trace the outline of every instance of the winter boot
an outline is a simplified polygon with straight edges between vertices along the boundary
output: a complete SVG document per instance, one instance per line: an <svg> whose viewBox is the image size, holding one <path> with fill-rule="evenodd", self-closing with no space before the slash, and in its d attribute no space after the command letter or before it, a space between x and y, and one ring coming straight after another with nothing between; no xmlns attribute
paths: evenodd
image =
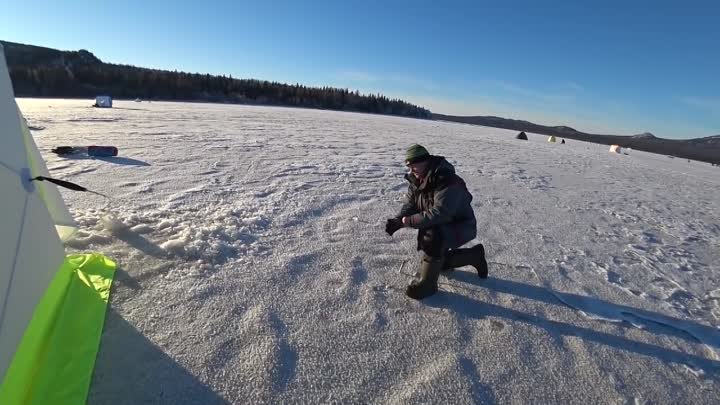
<svg viewBox="0 0 720 405"><path fill-rule="evenodd" d="M420 273L421 277L420 280L413 281L406 289L406 295L411 298L418 300L420 300L430 296L436 293L438 289L437 285L439 276L443 263L443 258L433 258L426 256L422 258Z"/></svg>
<svg viewBox="0 0 720 405"><path fill-rule="evenodd" d="M452 250L448 253L442 270L446 272L462 266L471 265L475 267L480 278L488 278L488 268L486 260L484 247L481 243L471 248L464 248Z"/></svg>

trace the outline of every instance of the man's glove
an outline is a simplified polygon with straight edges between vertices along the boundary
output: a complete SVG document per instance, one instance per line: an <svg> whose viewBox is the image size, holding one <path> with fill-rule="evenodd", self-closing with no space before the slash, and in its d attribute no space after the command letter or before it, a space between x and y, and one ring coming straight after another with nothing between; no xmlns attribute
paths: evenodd
<svg viewBox="0 0 720 405"><path fill-rule="evenodd" d="M387 220L385 228L385 231L391 236L398 230L402 228L403 224L401 218L392 218Z"/></svg>

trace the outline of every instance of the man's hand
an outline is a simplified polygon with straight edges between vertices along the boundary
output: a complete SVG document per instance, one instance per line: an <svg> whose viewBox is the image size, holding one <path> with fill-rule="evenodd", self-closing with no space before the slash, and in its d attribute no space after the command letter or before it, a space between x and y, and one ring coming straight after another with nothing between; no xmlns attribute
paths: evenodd
<svg viewBox="0 0 720 405"><path fill-rule="evenodd" d="M402 228L403 226L402 220L399 218L392 218L387 220L385 228L385 231L391 236L398 230Z"/></svg>

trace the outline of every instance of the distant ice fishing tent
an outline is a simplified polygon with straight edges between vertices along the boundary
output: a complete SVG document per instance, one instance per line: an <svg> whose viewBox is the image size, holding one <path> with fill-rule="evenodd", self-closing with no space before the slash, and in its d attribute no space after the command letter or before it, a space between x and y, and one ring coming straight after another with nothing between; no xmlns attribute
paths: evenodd
<svg viewBox="0 0 720 405"><path fill-rule="evenodd" d="M555 143L556 141L556 137L554 136L550 136L547 141L548 142Z"/></svg>
<svg viewBox="0 0 720 405"><path fill-rule="evenodd" d="M38 176L48 176L48 171L15 101L2 46L0 45L0 162L0 187L3 191L3 203L0 212L0 341L0 404L85 404L96 356L115 264L100 254L65 255L62 240L69 238L75 230L75 224L54 184L32 180Z"/></svg>
<svg viewBox="0 0 720 405"><path fill-rule="evenodd" d="M618 153L618 154L622 152L621 147L618 145L611 145L609 151L609 152L614 153Z"/></svg>
<svg viewBox="0 0 720 405"><path fill-rule="evenodd" d="M106 95L96 96L94 107L105 108L112 108L112 98Z"/></svg>
<svg viewBox="0 0 720 405"><path fill-rule="evenodd" d="M528 140L527 135L526 136L525 132L520 132L516 137L516 139L524 140Z"/></svg>

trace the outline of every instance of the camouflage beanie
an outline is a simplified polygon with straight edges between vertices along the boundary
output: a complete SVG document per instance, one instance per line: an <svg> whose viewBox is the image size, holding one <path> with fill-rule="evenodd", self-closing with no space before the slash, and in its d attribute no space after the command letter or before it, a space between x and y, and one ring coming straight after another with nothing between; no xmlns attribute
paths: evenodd
<svg viewBox="0 0 720 405"><path fill-rule="evenodd" d="M429 151L422 146L418 144L413 144L407 149L405 158L406 164L417 163L425 160L430 157Z"/></svg>

